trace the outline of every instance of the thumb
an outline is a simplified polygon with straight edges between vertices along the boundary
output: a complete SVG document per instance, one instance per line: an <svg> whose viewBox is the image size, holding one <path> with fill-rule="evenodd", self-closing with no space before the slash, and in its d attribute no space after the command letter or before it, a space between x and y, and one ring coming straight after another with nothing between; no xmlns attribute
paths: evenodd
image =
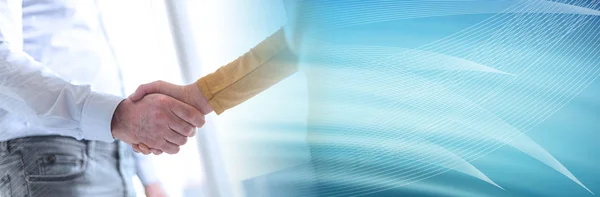
<svg viewBox="0 0 600 197"><path fill-rule="evenodd" d="M153 83L144 84L139 86L133 94L128 97L128 98L134 102L136 102L142 99L145 95L158 91L157 88L156 82L151 82Z"/></svg>
<svg viewBox="0 0 600 197"><path fill-rule="evenodd" d="M156 93L168 94L165 89L170 89L166 86L173 86L175 85L162 81L156 81L146 84L140 85L133 94L128 97L128 98L134 102L141 100L144 96L149 94Z"/></svg>

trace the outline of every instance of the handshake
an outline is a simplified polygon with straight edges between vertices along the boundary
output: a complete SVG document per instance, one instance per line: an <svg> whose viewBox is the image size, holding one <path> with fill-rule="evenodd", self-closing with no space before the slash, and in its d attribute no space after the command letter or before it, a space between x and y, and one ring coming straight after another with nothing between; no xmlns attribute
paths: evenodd
<svg viewBox="0 0 600 197"><path fill-rule="evenodd" d="M221 113L226 109L234 106L246 100L297 71L297 56L300 40L296 35L298 31L294 30L286 31L282 28L237 59L220 68L215 72L200 79L204 81L202 89L195 83L183 86L176 85L161 81L154 82L140 86L133 95L121 102L117 107L114 113L111 124L111 132L113 137L131 145L135 152L160 154L164 152L170 154L178 153L181 146L187 142L188 138L195 135L195 129L204 125L205 121L204 116L213 111L208 99L211 99L217 109L213 109L217 113ZM219 98L213 98L218 91ZM223 102L218 102L220 98Z"/></svg>
<svg viewBox="0 0 600 197"><path fill-rule="evenodd" d="M179 152L181 146L187 142L188 137L194 137L196 128L202 127L205 122L204 116L213 111L207 100L203 95L198 86L194 83L183 86L176 85L161 81L157 81L139 86L135 93L120 103L115 110L111 123L111 132L114 138L118 139L132 146L135 152L140 152L147 155L153 153L157 155L162 153L175 154Z"/></svg>

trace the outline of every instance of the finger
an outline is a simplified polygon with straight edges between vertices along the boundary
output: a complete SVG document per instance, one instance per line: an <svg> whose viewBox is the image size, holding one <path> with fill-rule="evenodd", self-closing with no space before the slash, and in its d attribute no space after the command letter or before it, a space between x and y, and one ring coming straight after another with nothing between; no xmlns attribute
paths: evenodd
<svg viewBox="0 0 600 197"><path fill-rule="evenodd" d="M174 114L182 120L183 120L192 125L195 127L201 127L203 126L205 122L205 118L203 113L194 107L178 100L175 100L170 107L171 111ZM181 133L186 136L189 136L193 133Z"/></svg>
<svg viewBox="0 0 600 197"><path fill-rule="evenodd" d="M141 151L142 150L146 150L151 153L155 153L154 152L151 147L150 149L149 146L145 145L147 144L141 143L139 144L137 144L137 148Z"/></svg>
<svg viewBox="0 0 600 197"><path fill-rule="evenodd" d="M151 153L150 149L149 148L149 147L144 144L138 144L138 148L143 154L147 155Z"/></svg>
<svg viewBox="0 0 600 197"><path fill-rule="evenodd" d="M132 147L133 151L136 153L140 153L141 151L139 149L137 144L133 144Z"/></svg>
<svg viewBox="0 0 600 197"><path fill-rule="evenodd" d="M155 155L159 155L163 153L162 151L157 149L151 148L150 148L146 145L142 143L143 144L139 144L136 146L145 147L143 148L151 151L149 152L151 152Z"/></svg>
<svg viewBox="0 0 600 197"><path fill-rule="evenodd" d="M195 135L195 131L196 127L192 125L188 122L184 120L172 111L171 110L171 114L169 116L169 123L168 127L175 132L175 133L184 137L191 137ZM164 139L171 140L175 140L180 141L177 139L170 138L166 138ZM186 104L179 103L178 104L174 104L176 105L180 104L184 105ZM178 143L173 142L177 145ZM173 137L177 137L175 136L170 136Z"/></svg>
<svg viewBox="0 0 600 197"><path fill-rule="evenodd" d="M177 85L162 81L157 81L146 84L140 85L133 94L129 96L129 100L130 99L135 102L141 100L144 96L149 94L156 93L164 94L169 96L180 100L184 98L182 98L183 91L183 87Z"/></svg>
<svg viewBox="0 0 600 197"><path fill-rule="evenodd" d="M151 84L142 84L144 85L140 85L133 94L128 97L128 98L134 102L136 102L142 99L145 95L150 94L147 92L150 92L150 87L146 87L150 85Z"/></svg>
<svg viewBox="0 0 600 197"><path fill-rule="evenodd" d="M160 155L164 152L163 151L156 149L151 148L150 150L156 155Z"/></svg>
<svg viewBox="0 0 600 197"><path fill-rule="evenodd" d="M185 121L176 116L175 115L172 119L170 124L168 125L170 129L182 136L185 137L192 137L195 133L195 131L196 127Z"/></svg>
<svg viewBox="0 0 600 197"><path fill-rule="evenodd" d="M141 100L145 95L155 93L161 93L161 91L163 88L165 82L161 81L155 81L150 83L144 84L139 86L133 94L129 96L129 100L130 99L135 102Z"/></svg>
<svg viewBox="0 0 600 197"><path fill-rule="evenodd" d="M165 136L165 140L179 146L183 145L186 143L187 143L188 138L175 131L174 131L169 134Z"/></svg>
<svg viewBox="0 0 600 197"><path fill-rule="evenodd" d="M164 142L157 148L168 154L175 154L179 152L180 148L178 145L172 143L165 140L164 141Z"/></svg>

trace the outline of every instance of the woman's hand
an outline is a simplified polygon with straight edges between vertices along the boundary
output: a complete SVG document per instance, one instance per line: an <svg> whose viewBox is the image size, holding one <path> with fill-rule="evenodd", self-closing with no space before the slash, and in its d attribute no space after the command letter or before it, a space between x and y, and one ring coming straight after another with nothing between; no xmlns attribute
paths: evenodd
<svg viewBox="0 0 600 197"><path fill-rule="evenodd" d="M148 197L168 197L168 196L162 187L163 186L159 183L156 183L152 184L145 186L145 195Z"/></svg>
<svg viewBox="0 0 600 197"><path fill-rule="evenodd" d="M162 81L156 81L147 84L141 85L136 90L129 98L134 102L141 100L146 95L155 93L162 94L172 97L180 101L188 104L193 106L206 115L214 110L211 107L208 103L208 99L204 97L199 87L194 83L183 86L177 85Z"/></svg>

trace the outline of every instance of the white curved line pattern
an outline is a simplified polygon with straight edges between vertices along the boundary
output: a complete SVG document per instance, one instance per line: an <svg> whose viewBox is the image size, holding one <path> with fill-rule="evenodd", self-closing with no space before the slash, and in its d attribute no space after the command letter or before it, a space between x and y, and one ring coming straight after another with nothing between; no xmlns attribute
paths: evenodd
<svg viewBox="0 0 600 197"><path fill-rule="evenodd" d="M289 1L284 1L289 10L299 10L310 14L303 13L302 15L294 14L296 20L307 27L315 31L323 31L359 25L389 21L417 18L445 16L477 14L514 13L534 13L557 14L569 14L600 15L600 11L578 6L544 0L525 0L489 1L485 0L465 1L462 0L402 1L378 0L374 1L360 1L354 0L346 1L342 4L334 0L325 0L323 1L304 1L300 3ZM530 8L525 11L519 9L523 7Z"/></svg>
<svg viewBox="0 0 600 197"><path fill-rule="evenodd" d="M454 70L473 71L494 73L508 75L513 75L513 74L498 70L486 65L475 62L458 57L433 52L418 50L412 50L409 55L402 56L395 61L401 66L409 66L409 69L424 70ZM427 57L429 59L411 58L415 56L422 57Z"/></svg>
<svg viewBox="0 0 600 197"><path fill-rule="evenodd" d="M324 108L323 113L311 114L314 130L313 137L324 147L316 152L326 178L344 184L343 179L356 175L348 184L325 189L324 194L335 196L362 195L410 184L442 173L449 169L460 169L462 161L471 162L507 144L555 170L593 195L591 190L544 148L524 134L558 111L600 76L600 70L597 66L600 51L599 34L593 28L600 26L599 1L574 0L557 2L536 0L524 1L381 1L346 1L342 4L331 1L311 1L299 9L305 11L300 23L313 31L319 45L302 49L308 60L314 55L318 61L307 61L307 72L319 82L313 89L322 95L314 103L317 108ZM344 31L329 31L341 28L397 20L442 16L493 13L493 15L465 29L416 48L330 45L323 39ZM472 165L462 166L466 168L458 170L494 185L493 181ZM372 36L387 36L391 38L403 36L370 29ZM352 187L354 183L368 183L372 188ZM358 164L346 159L351 156ZM362 144L346 143L358 140ZM359 29L353 27L346 30L351 31ZM423 162L434 165L419 165Z"/></svg>
<svg viewBox="0 0 600 197"><path fill-rule="evenodd" d="M339 146L359 147L364 150L381 151L387 151L392 154L401 154L408 159L426 163L442 167L450 170L454 170L482 180L503 190L503 188L493 181L474 166L457 155L446 149L433 143L425 141L413 142L389 141L381 143L383 140L379 140L378 145L373 145L373 141L365 138L353 138L351 139L341 138L334 136L321 136L323 141L317 140L311 142L317 144L335 144ZM439 163L440 160L449 160L455 165L447 165L450 163ZM337 177L332 175L328 178ZM368 162L378 162L372 160ZM351 161L356 163L356 160Z"/></svg>

